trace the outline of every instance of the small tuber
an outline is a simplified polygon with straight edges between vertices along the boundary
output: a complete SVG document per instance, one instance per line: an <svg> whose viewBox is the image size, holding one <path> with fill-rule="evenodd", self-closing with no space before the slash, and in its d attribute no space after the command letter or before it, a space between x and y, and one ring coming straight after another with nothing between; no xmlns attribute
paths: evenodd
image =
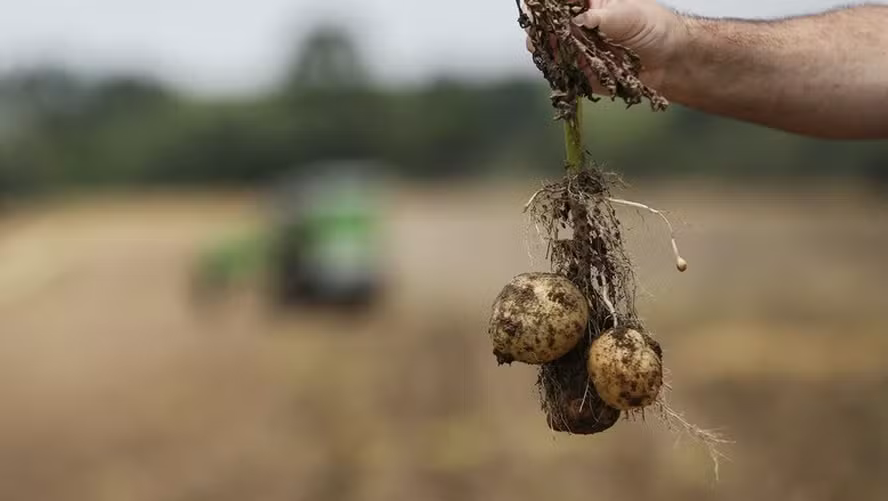
<svg viewBox="0 0 888 501"><path fill-rule="evenodd" d="M591 344L588 357L588 370L589 376L597 392L605 403L613 407L625 411L646 407L655 402L663 384L662 352L660 346L651 337L636 330L625 328L617 328L605 332Z"/></svg>

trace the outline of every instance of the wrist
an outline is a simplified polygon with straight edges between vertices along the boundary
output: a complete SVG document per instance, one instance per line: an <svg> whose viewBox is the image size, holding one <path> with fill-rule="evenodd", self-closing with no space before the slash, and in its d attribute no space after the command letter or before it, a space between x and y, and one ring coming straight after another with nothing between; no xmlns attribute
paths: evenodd
<svg viewBox="0 0 888 501"><path fill-rule="evenodd" d="M683 83L687 81L688 73L689 58L693 55L693 44L701 35L702 27L699 19L685 16L669 9L668 14L669 20L666 24L667 28L663 45L664 50L660 63L657 88L667 99L681 101Z"/></svg>
<svg viewBox="0 0 888 501"><path fill-rule="evenodd" d="M707 54L707 45L711 42L712 27L709 20L688 16L684 16L674 11L670 11L673 20L667 33L664 45L666 49L661 70L659 91L669 100L684 104L693 99L693 91L688 89L695 79L700 77L699 73L706 64Z"/></svg>

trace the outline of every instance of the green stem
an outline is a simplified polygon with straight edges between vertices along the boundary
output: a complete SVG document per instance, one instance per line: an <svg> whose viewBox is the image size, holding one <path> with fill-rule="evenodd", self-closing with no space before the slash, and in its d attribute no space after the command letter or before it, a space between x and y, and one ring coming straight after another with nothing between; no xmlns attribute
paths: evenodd
<svg viewBox="0 0 888 501"><path fill-rule="evenodd" d="M567 171L578 173L585 167L586 156L582 136L582 103L579 98L575 103L575 112L572 119L565 120L564 126L565 142L567 158Z"/></svg>

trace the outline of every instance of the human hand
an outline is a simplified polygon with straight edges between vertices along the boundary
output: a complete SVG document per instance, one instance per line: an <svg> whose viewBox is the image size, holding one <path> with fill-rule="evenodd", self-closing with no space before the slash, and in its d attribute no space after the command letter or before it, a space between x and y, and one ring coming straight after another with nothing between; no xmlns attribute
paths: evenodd
<svg viewBox="0 0 888 501"><path fill-rule="evenodd" d="M601 33L616 43L630 48L640 56L644 69L640 77L646 84L661 91L665 83L665 71L680 52L689 37L687 24L679 14L663 6L654 0L589 0L590 9L574 19L574 23L589 29L598 28Z"/></svg>

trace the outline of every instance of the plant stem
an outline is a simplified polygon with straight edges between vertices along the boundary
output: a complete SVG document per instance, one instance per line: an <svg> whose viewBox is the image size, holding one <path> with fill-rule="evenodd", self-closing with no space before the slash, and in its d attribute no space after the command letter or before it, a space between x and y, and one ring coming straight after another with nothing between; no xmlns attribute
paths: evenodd
<svg viewBox="0 0 888 501"><path fill-rule="evenodd" d="M582 101L578 98L574 103L575 111L572 118L566 119L564 125L565 143L567 158L567 171L578 173L585 167L585 150L582 137Z"/></svg>

